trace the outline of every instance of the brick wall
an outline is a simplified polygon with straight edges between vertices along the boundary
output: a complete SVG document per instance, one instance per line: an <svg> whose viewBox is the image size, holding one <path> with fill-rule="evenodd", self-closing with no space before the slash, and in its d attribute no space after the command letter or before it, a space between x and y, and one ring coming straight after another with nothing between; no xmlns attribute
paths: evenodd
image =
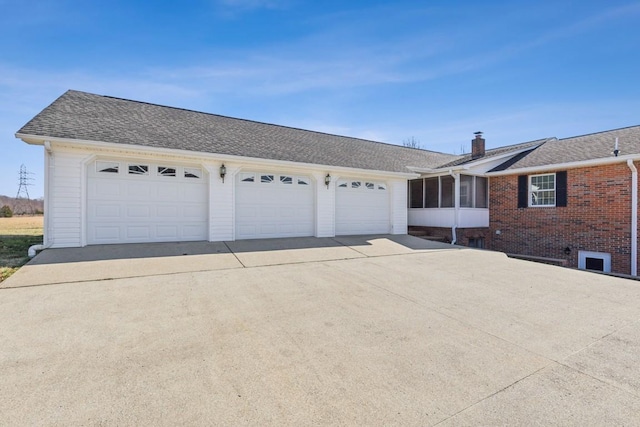
<svg viewBox="0 0 640 427"><path fill-rule="evenodd" d="M479 238L483 238L485 242L485 248L489 248L489 241L491 238L491 234L488 227L481 227L477 228L456 228L456 234L457 240L456 244L462 246L468 246L470 238L478 239ZM442 237L442 241L451 242L452 240L452 231L450 227L438 227L416 226L411 226L410 229L415 230L421 230L425 232L427 236L436 237L434 238Z"/></svg>
<svg viewBox="0 0 640 427"><path fill-rule="evenodd" d="M490 249L516 254L563 259L567 261L568 266L578 268L578 250L611 253L611 272L630 274L631 198L631 172L625 162L619 164L567 170L567 207L539 207L517 208L518 180L516 175L490 178L490 228L491 238L488 244ZM569 256L564 253L567 247L571 249Z"/></svg>

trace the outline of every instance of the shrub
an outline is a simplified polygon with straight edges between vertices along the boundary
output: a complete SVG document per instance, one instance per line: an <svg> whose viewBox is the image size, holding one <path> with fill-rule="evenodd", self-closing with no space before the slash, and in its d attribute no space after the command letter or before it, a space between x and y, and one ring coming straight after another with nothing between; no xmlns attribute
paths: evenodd
<svg viewBox="0 0 640 427"><path fill-rule="evenodd" d="M13 216L13 212L11 208L7 205L5 205L0 208L0 217L11 217Z"/></svg>

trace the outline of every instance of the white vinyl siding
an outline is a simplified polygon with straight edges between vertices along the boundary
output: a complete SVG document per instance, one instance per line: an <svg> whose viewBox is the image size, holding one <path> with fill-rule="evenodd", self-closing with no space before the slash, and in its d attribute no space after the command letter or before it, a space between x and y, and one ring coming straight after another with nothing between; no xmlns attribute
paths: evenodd
<svg viewBox="0 0 640 427"><path fill-rule="evenodd" d="M77 247L82 246L82 201L84 160L87 155L68 152L59 151L53 153L50 160L52 167L49 173L49 212L44 212L48 217L49 232L47 238L52 247Z"/></svg>

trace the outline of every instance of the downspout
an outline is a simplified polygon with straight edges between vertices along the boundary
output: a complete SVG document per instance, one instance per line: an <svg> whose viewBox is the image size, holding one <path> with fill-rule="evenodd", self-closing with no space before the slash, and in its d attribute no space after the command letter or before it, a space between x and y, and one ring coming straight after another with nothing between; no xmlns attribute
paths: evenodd
<svg viewBox="0 0 640 427"><path fill-rule="evenodd" d="M33 245L28 248L28 254L29 258L35 257L38 251L40 251L50 247L53 243L50 237L49 216L50 211L49 206L50 197L49 196L49 191L50 187L49 185L51 173L53 166L53 159L50 141L44 141L45 155L45 174L44 209L43 240L43 244L39 244Z"/></svg>
<svg viewBox="0 0 640 427"><path fill-rule="evenodd" d="M460 189L459 186L459 174L454 174L450 168L449 175L453 177L454 181L454 224L451 231L452 233L452 240L451 244L455 245L457 241L457 237L456 230L458 226L459 222L459 197L458 197Z"/></svg>
<svg viewBox="0 0 640 427"><path fill-rule="evenodd" d="M632 159L628 159L627 164L632 173L632 184L631 229L631 276L637 276L637 259L638 219L638 172L636 167L634 164Z"/></svg>

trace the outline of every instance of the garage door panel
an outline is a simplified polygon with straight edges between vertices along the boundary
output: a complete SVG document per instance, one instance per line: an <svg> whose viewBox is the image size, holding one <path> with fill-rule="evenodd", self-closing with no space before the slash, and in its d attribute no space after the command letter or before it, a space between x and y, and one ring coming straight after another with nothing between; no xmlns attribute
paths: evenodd
<svg viewBox="0 0 640 427"><path fill-rule="evenodd" d="M120 162L120 173L101 173L90 165L88 170L87 197L87 240L88 244L196 240L206 240L208 236L208 182L205 177L188 179L181 176L161 176L156 174L157 166L142 162L141 164L149 165L150 174L128 174L123 168L126 162Z"/></svg>
<svg viewBox="0 0 640 427"><path fill-rule="evenodd" d="M163 182L163 185L159 186L156 190L156 195L158 200L167 201L175 201L179 199L180 195L180 185L173 183Z"/></svg>
<svg viewBox="0 0 640 427"><path fill-rule="evenodd" d="M157 213L158 218L173 218L177 217L178 213L178 207L174 205L165 205L161 206L158 206L156 211Z"/></svg>
<svg viewBox="0 0 640 427"><path fill-rule="evenodd" d="M95 229L95 235L97 239L104 241L120 241L120 226L96 226Z"/></svg>
<svg viewBox="0 0 640 427"><path fill-rule="evenodd" d="M126 217L131 218L143 218L148 219L151 217L150 208L148 205L130 205L125 208L127 212Z"/></svg>
<svg viewBox="0 0 640 427"><path fill-rule="evenodd" d="M186 225L182 226L182 234L187 238L197 238L203 234L206 233L206 224L201 224L199 225Z"/></svg>
<svg viewBox="0 0 640 427"><path fill-rule="evenodd" d="M126 184L126 192L127 196L136 198L141 199L149 199L151 194L155 193L154 189L150 183L130 182ZM136 176L135 179L144 179L144 176ZM159 183L155 183L156 185Z"/></svg>
<svg viewBox="0 0 640 427"><path fill-rule="evenodd" d="M156 227L156 233L157 237L165 239L177 239L179 234L178 233L178 225L160 225Z"/></svg>
<svg viewBox="0 0 640 427"><path fill-rule="evenodd" d="M111 218L119 218L121 215L121 210L119 205L108 205L100 204L95 206L91 209L95 217L104 219Z"/></svg>
<svg viewBox="0 0 640 427"><path fill-rule="evenodd" d="M313 236L315 227L314 188L309 177L301 177L301 180L294 179L292 174L286 173L276 173L242 172L236 179L237 186L236 205L236 239L242 239ZM252 177L255 181L243 181Z"/></svg>
<svg viewBox="0 0 640 427"><path fill-rule="evenodd" d="M114 196L116 197L120 196L121 192L121 186L119 182L99 181L94 183L95 188L95 192L97 196L104 197Z"/></svg>
<svg viewBox="0 0 640 427"><path fill-rule="evenodd" d="M147 240L151 237L151 233L150 226L146 225L134 226L130 225L125 227L126 234L126 238L132 240Z"/></svg>

